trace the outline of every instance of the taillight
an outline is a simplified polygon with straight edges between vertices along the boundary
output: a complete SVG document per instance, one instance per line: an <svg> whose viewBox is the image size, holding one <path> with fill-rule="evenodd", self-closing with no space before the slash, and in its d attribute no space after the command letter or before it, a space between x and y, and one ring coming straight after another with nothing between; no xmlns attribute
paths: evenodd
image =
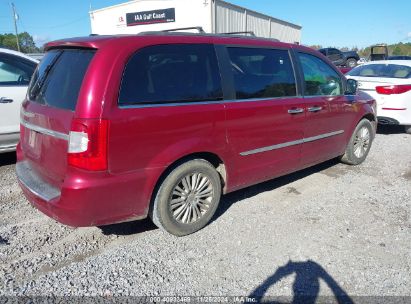
<svg viewBox="0 0 411 304"><path fill-rule="evenodd" d="M385 95L400 94L407 92L411 90L411 85L392 85L388 86L378 86L376 87L376 91L377 93Z"/></svg>
<svg viewBox="0 0 411 304"><path fill-rule="evenodd" d="M68 164L75 167L93 171L102 171L107 169L108 132L109 127L109 123L107 120L93 119L74 119L71 126L71 130L69 135Z"/></svg>

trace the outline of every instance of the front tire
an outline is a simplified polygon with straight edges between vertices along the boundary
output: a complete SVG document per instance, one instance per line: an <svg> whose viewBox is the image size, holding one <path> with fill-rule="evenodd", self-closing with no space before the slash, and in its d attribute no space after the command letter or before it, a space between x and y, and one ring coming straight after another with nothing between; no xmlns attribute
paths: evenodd
<svg viewBox="0 0 411 304"><path fill-rule="evenodd" d="M405 131L407 134L411 134L411 125L407 125L406 127L405 125Z"/></svg>
<svg viewBox="0 0 411 304"><path fill-rule="evenodd" d="M181 164L170 172L163 181L157 191L150 214L151 219L157 227L170 233L177 236L183 236L191 234L203 228L212 218L218 206L221 195L221 182L219 174L214 167L208 162L202 159L194 159Z"/></svg>
<svg viewBox="0 0 411 304"><path fill-rule="evenodd" d="M373 128L371 122L366 119L362 119L359 123L355 129L347 146L345 153L341 158L341 162L351 165L358 165L362 163L366 158L370 150L372 144L373 138Z"/></svg>

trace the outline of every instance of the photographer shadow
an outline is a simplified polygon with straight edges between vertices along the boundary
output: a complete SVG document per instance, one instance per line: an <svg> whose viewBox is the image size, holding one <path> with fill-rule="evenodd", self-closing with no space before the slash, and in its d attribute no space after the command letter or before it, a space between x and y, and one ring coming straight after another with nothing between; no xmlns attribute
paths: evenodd
<svg viewBox="0 0 411 304"><path fill-rule="evenodd" d="M333 292L336 302L340 304L354 304L353 300L348 295L330 275L318 264L310 260L303 262L295 262L289 261L286 265L279 267L275 273L268 278L249 295L249 297L259 299L264 301L264 297L268 289L284 278L289 276L295 274L295 280L293 284L293 296L292 301L288 300L285 302L296 304L304 303L305 304L312 304L316 303L320 289L320 280L323 280L331 290ZM281 303L281 299L277 301L269 301L269 303Z"/></svg>

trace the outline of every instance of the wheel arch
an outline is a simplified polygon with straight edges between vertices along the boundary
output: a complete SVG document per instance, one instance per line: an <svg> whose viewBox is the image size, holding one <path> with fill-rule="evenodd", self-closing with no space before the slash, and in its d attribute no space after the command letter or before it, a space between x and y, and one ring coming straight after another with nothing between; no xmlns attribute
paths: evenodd
<svg viewBox="0 0 411 304"><path fill-rule="evenodd" d="M368 119L370 121L374 121L375 123L376 119L376 118L374 114L370 113L366 113L366 114L362 116L362 118L358 121L361 121L363 119Z"/></svg>
<svg viewBox="0 0 411 304"><path fill-rule="evenodd" d="M221 180L223 193L226 193L227 178L227 174L226 165L222 158L218 155L212 152L195 152L181 157L170 164L165 168L157 180L151 194L149 206L149 212L152 212L153 203L154 203L155 196L161 184L171 171L180 165L188 161L195 159L202 159L207 161L213 165L216 169L219 175Z"/></svg>
<svg viewBox="0 0 411 304"><path fill-rule="evenodd" d="M370 121L374 129L374 135L375 137L375 133L377 129L377 120L376 116L372 113L366 113L366 115L365 113L357 123L358 124L361 120L366 119Z"/></svg>

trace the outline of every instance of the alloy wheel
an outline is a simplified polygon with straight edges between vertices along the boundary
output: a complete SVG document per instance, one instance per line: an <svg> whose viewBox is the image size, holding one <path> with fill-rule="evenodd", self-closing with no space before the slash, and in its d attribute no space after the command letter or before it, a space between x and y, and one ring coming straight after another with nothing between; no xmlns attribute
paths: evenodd
<svg viewBox="0 0 411 304"><path fill-rule="evenodd" d="M184 224L190 224L196 222L206 214L210 208L214 195L213 186L209 177L202 173L192 173L183 177L174 188L171 197L170 204L170 208L173 218L177 221Z"/></svg>
<svg viewBox="0 0 411 304"><path fill-rule="evenodd" d="M354 140L354 154L357 158L361 158L365 155L368 150L370 146L370 132L368 128L364 126L365 127L360 128L357 133Z"/></svg>

